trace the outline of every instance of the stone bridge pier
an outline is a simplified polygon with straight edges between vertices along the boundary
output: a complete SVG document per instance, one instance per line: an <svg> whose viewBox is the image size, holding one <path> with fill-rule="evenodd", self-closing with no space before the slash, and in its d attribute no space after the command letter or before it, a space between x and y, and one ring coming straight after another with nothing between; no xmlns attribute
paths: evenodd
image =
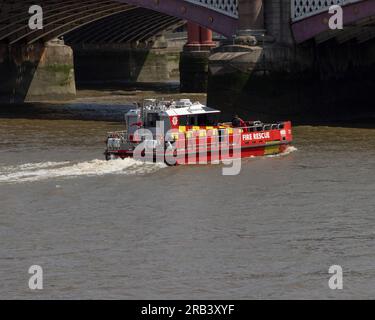
<svg viewBox="0 0 375 320"><path fill-rule="evenodd" d="M38 42L31 45L21 45L9 46L5 44L0 44L0 101L10 103L23 102L29 100L49 99L52 100L66 100L75 97L76 91L74 72L73 54L72 49L61 41L57 40L53 40L46 43Z"/></svg>
<svg viewBox="0 0 375 320"><path fill-rule="evenodd" d="M290 0L271 0L267 2L268 6L265 6L265 0L238 0L238 27L231 41L223 41L221 45L213 50L209 58L208 105L218 105L224 112L224 116L231 117L235 112L246 116L253 116L254 105L261 102L261 97L265 92L265 88L260 88L260 82L265 83L265 78L279 67L280 73L286 69L279 64L285 62L285 53L289 51L294 44L289 29L284 27L289 26L289 14Z"/></svg>
<svg viewBox="0 0 375 320"><path fill-rule="evenodd" d="M219 47L213 48L209 57L209 68L207 96L209 106L221 108L226 119L237 113L247 118L273 121L289 119L299 122L348 120L353 118L355 112L359 118L368 118L368 114L374 114L373 100L371 93L375 85L375 35L373 26L363 26L359 23L370 23L371 19L362 19L357 23L345 25L343 30L326 31L306 40L306 36L325 25L328 30L328 8L321 8L318 16L310 18L315 24L310 23L308 18L301 17L297 24L291 24L293 0L238 0L238 13L239 19L238 28L232 41L223 41ZM344 18L358 17L369 11L369 7L359 8L353 7L344 14ZM305 40L299 43L298 39Z"/></svg>

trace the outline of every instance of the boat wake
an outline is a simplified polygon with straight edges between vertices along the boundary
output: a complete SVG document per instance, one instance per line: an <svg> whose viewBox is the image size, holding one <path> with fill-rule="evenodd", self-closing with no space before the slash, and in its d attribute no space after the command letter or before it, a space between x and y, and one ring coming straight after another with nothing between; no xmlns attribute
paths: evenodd
<svg viewBox="0 0 375 320"><path fill-rule="evenodd" d="M290 154L296 151L297 151L299 150L295 147L293 146L289 146L282 152L277 154L271 155L267 155L265 156L266 158L279 157L285 156Z"/></svg>
<svg viewBox="0 0 375 320"><path fill-rule="evenodd" d="M163 168L168 167L163 163L155 163L138 161L131 158L122 159L108 161L95 159L90 161L80 162L67 161L57 162L25 163L21 165L0 167L0 183L14 183L31 182L51 179L56 178L69 178L83 176L101 176L111 174L134 175L142 175L155 172ZM265 157L277 157L289 154L297 150L298 149L290 145L283 153L276 155L270 155Z"/></svg>
<svg viewBox="0 0 375 320"><path fill-rule="evenodd" d="M298 151L298 149L296 147L292 146L288 146L285 151L280 154L281 155L287 155L296 151Z"/></svg>
<svg viewBox="0 0 375 320"><path fill-rule="evenodd" d="M141 175L155 172L162 168L166 167L166 165L162 163L146 163L129 158L122 160L121 159L108 161L102 160L95 160L75 163L70 161L58 162L29 163L15 166L0 167L0 183L13 183L39 181L56 178L64 178L84 176L101 176L109 174L137 175Z"/></svg>

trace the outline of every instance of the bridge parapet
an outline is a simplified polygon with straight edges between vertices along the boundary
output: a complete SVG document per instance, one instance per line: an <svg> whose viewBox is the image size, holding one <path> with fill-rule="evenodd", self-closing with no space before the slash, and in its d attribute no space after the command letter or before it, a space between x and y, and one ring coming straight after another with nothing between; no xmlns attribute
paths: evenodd
<svg viewBox="0 0 375 320"><path fill-rule="evenodd" d="M238 13L238 0L185 0L185 1L193 4L211 9L211 10L219 12L223 14L234 18L238 18L239 14Z"/></svg>
<svg viewBox="0 0 375 320"><path fill-rule="evenodd" d="M353 3L358 2L364 0L291 0L291 18L292 22L294 22L305 19L305 18L316 15L323 12L328 11L329 7L334 5L338 5L343 6Z"/></svg>

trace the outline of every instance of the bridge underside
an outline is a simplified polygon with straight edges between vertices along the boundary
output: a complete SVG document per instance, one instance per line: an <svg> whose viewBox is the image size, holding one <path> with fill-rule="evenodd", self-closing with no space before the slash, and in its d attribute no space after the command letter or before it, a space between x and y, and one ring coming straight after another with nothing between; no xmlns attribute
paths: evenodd
<svg viewBox="0 0 375 320"><path fill-rule="evenodd" d="M119 13L86 25L64 35L64 42L74 50L74 65L76 85L80 88L97 86L113 88L122 88L125 84L162 82L179 80L179 55L186 40L179 35L175 41L169 42L163 35L175 38L171 31L187 23L183 20L144 8L136 8L129 11Z"/></svg>
<svg viewBox="0 0 375 320"><path fill-rule="evenodd" d="M375 0L366 0L343 5L343 29L331 30L328 25L328 21L332 15L328 13L328 9L317 14L309 16L294 22L292 25L292 29L296 43L302 43L309 40L314 39L318 44L335 38L339 44L351 40L355 40L359 43L363 43L372 39L375 37Z"/></svg>
<svg viewBox="0 0 375 320"><path fill-rule="evenodd" d="M137 7L133 9L106 17L94 22L87 24L64 35L64 40L68 45L95 44L119 44L139 42L146 42L168 31L172 31L186 23L185 21L178 18L147 9Z"/></svg>
<svg viewBox="0 0 375 320"><path fill-rule="evenodd" d="M28 10L30 6L34 4L34 1L26 0L24 1L16 1L11 4L6 4L6 1L2 1L1 7L0 26L0 41L9 45L22 44L32 44L38 42L46 42L84 25L118 13L132 10L136 7L127 4L123 4L113 1L107 1L85 0L81 1L65 0L60 1L52 0L42 1L43 9L43 30L31 30L28 26L28 21L30 17Z"/></svg>
<svg viewBox="0 0 375 320"><path fill-rule="evenodd" d="M222 13L209 8L181 0L165 0L161 1L141 0L84 0L80 1L72 0L42 0L37 3L42 6L44 26L42 30L32 30L28 27L29 13L29 7L36 2L32 0L15 0L10 2L6 0L0 0L0 41L9 45L22 44L33 44L37 42L46 42L52 39L66 34L93 22L108 18L119 13L129 13L121 17L127 20L122 21L127 27L139 30L143 39L182 20L188 20L209 28L219 33L230 36L235 32L237 18ZM127 41L127 37L122 33L114 41ZM136 31L129 36L130 41L134 38ZM134 22L133 26L127 22Z"/></svg>

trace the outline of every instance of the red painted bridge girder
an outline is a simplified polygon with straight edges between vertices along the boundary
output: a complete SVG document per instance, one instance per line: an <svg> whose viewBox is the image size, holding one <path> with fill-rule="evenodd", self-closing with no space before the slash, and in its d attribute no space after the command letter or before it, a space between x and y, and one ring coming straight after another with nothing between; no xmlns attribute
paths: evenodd
<svg viewBox="0 0 375 320"><path fill-rule="evenodd" d="M311 16L299 21L292 24L292 29L295 39L297 43L301 43L308 40L313 38L322 33L330 30L328 24L329 19L332 15L328 13L328 7L327 11L314 16ZM344 31L346 25L353 24L362 20L370 17L375 16L375 0L367 0L358 2L342 6L343 11L343 15Z"/></svg>

